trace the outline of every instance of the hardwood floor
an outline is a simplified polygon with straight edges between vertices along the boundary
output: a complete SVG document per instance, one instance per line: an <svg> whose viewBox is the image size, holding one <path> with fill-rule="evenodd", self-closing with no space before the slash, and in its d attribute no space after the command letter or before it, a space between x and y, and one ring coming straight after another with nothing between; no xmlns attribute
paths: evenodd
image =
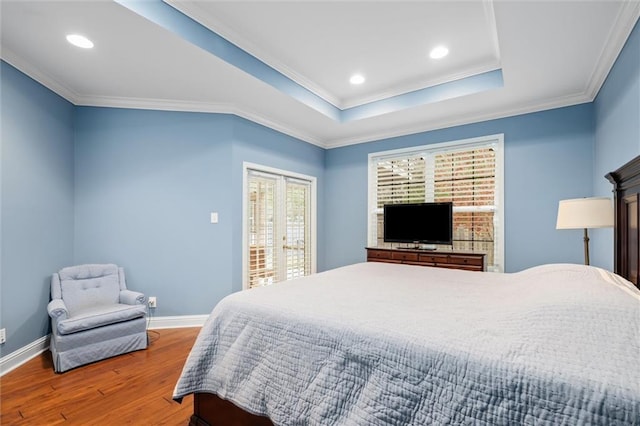
<svg viewBox="0 0 640 426"><path fill-rule="evenodd" d="M200 328L180 328L148 331L150 343L148 349L118 356L74 369L61 374L54 374L50 352L47 351L0 378L0 425L53 425L57 424L74 425L187 425L193 410L193 396L187 396L180 405L172 399L173 389Z"/></svg>

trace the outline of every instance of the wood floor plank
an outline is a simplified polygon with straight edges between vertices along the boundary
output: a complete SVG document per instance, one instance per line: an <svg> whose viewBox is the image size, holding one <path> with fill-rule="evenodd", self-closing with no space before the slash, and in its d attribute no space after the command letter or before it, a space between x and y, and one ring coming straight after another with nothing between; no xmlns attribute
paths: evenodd
<svg viewBox="0 0 640 426"><path fill-rule="evenodd" d="M47 351L0 378L0 424L15 425L54 424L75 425L121 424L140 425L187 425L192 412L193 396L187 396L180 405L171 399L173 389L200 328L149 330L150 345L146 350L129 353L77 368L61 374L54 373L50 352Z"/></svg>

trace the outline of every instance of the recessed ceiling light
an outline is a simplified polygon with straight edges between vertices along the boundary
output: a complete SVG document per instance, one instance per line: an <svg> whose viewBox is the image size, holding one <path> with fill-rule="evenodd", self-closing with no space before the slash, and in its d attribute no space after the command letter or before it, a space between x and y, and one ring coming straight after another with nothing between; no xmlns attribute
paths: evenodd
<svg viewBox="0 0 640 426"><path fill-rule="evenodd" d="M93 47L95 45L89 39L81 35L75 34L70 34L66 36L67 41L75 46L82 48L88 49Z"/></svg>
<svg viewBox="0 0 640 426"><path fill-rule="evenodd" d="M432 49L430 53L430 57L433 59L439 59L444 57L448 55L449 51L445 46L438 46L433 49Z"/></svg>
<svg viewBox="0 0 640 426"><path fill-rule="evenodd" d="M365 78L363 75L359 74L355 74L351 76L350 81L351 84L358 85L364 83L365 79Z"/></svg>

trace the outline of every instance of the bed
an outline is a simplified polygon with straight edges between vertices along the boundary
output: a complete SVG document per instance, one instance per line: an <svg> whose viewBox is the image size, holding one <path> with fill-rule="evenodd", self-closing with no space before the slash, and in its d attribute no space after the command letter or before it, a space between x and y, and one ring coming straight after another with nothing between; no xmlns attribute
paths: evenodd
<svg viewBox="0 0 640 426"><path fill-rule="evenodd" d="M217 305L198 336L174 391L175 400L195 393L192 425L306 425L545 424L638 424L640 417L640 292L637 287L637 207L628 201L640 190L640 183L629 188L639 159L616 171L614 179L623 192L616 192L616 210L624 202L625 216L618 214L615 241L627 249L616 249L616 257L626 252L625 275L636 282L598 268L581 265L544 265L513 274L482 273L417 266L370 263L356 264L273 286L232 294Z"/></svg>

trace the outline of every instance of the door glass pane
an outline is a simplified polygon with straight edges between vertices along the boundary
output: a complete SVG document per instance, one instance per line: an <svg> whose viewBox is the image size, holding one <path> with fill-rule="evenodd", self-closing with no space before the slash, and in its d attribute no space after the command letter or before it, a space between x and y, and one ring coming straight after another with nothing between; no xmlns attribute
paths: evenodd
<svg viewBox="0 0 640 426"><path fill-rule="evenodd" d="M309 183L296 181L286 180L286 193L285 210L286 222L284 240L284 253L286 264L286 280L310 274L309 225L309 203L310 187Z"/></svg>
<svg viewBox="0 0 640 426"><path fill-rule="evenodd" d="M253 287L272 284L276 279L276 267L278 259L278 251L276 247L277 212L276 195L277 181L264 176L256 176L250 174L248 178L248 210L249 265L249 288Z"/></svg>

